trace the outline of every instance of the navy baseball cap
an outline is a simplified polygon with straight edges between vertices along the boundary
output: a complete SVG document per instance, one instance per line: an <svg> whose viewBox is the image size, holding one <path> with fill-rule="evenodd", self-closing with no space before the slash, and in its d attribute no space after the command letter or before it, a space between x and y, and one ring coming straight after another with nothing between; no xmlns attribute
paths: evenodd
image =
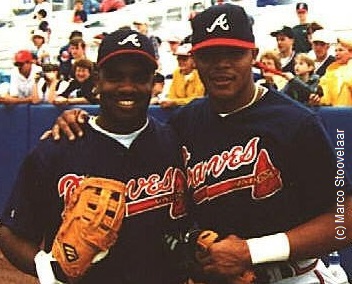
<svg viewBox="0 0 352 284"><path fill-rule="evenodd" d="M157 69L157 62L155 56L154 48L149 38L143 35L136 31L129 29L120 29L106 35L103 39L99 47L97 61L97 65L100 67L106 63L109 59L123 55L130 54L138 55L152 65L153 68Z"/></svg>
<svg viewBox="0 0 352 284"><path fill-rule="evenodd" d="M192 44L193 46L192 51L196 51L200 49L219 46L251 49L255 48L255 40L250 19L250 18L241 6L230 4L224 4L222 5L214 5L194 17L191 22L193 31L192 38Z"/></svg>
<svg viewBox="0 0 352 284"><path fill-rule="evenodd" d="M289 38L293 39L294 37L294 33L292 29L293 28L291 28L287 26L283 26L283 28L279 30L274 31L270 33L271 36L276 37L280 35L283 35L288 37Z"/></svg>

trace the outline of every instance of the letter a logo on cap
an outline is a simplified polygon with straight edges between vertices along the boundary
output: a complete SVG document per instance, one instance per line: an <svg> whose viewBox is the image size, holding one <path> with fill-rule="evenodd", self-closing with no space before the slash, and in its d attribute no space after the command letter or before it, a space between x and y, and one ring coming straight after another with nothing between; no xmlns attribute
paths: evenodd
<svg viewBox="0 0 352 284"><path fill-rule="evenodd" d="M130 35L124 39L118 42L119 45L124 45L129 42L131 42L134 46L139 47L141 46L141 43L139 42L138 35L136 34L132 34Z"/></svg>
<svg viewBox="0 0 352 284"><path fill-rule="evenodd" d="M225 12L224 14L219 15L212 24L211 27L206 28L207 32L211 33L212 32L214 31L217 26L218 26L223 30L229 30L229 27Z"/></svg>

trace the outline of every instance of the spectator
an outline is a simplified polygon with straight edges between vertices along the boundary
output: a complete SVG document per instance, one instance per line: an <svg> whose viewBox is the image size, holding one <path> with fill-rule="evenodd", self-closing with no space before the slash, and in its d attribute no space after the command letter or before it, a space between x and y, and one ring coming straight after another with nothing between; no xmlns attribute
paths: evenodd
<svg viewBox="0 0 352 284"><path fill-rule="evenodd" d="M47 13L44 9L40 9L42 10L39 10L37 15L37 19L39 22L38 26L38 30L40 30L46 33L46 42L48 43L50 39L51 31L51 29L48 21L47 20Z"/></svg>
<svg viewBox="0 0 352 284"><path fill-rule="evenodd" d="M14 63L15 67L12 69L10 77L10 83L9 94L6 95L0 98L0 103L7 104L30 103L37 103L32 94L33 87L35 83L35 78L38 73L43 69L34 63L34 59L32 53L28 50L20 50L15 54L14 59Z"/></svg>
<svg viewBox="0 0 352 284"><path fill-rule="evenodd" d="M59 70L59 66L56 64L43 64L43 71L38 77L37 75L36 81L33 88L33 95L36 100L45 103L49 103L54 104L57 96L62 94L67 88L69 84L67 81L60 79Z"/></svg>
<svg viewBox="0 0 352 284"><path fill-rule="evenodd" d="M73 58L73 63L78 60L80 59L84 59L86 56L85 52L86 54L85 48L86 50L86 44L83 38L72 38L74 39L70 40L69 47L69 51Z"/></svg>
<svg viewBox="0 0 352 284"><path fill-rule="evenodd" d="M335 50L335 56L336 60L327 67L326 72L320 79L320 84L323 89L324 95L321 99L314 96L314 102L322 105L339 106L352 106L352 40L344 38L338 38L337 44Z"/></svg>
<svg viewBox="0 0 352 284"><path fill-rule="evenodd" d="M73 63L81 59L85 59L86 57L86 44L83 38L77 37L73 37L70 41L68 51L70 56L68 60L64 61L61 61L60 65L60 75L66 80L70 79L68 78L73 78L74 76L72 68Z"/></svg>
<svg viewBox="0 0 352 284"><path fill-rule="evenodd" d="M73 70L75 75L73 79L69 82L69 86L55 99L55 104L84 104L97 103L98 101L97 94L95 94L95 80L94 76L95 68L95 64L91 60L87 59L80 59L73 64Z"/></svg>
<svg viewBox="0 0 352 284"><path fill-rule="evenodd" d="M159 63L160 61L160 73L165 76L166 79L168 80L172 78L172 73L174 72L178 65L177 59L175 55L175 53L177 49L180 45L182 41L182 38L176 35L175 35L170 34L166 39L164 43L166 45L165 48L161 49Z"/></svg>
<svg viewBox="0 0 352 284"><path fill-rule="evenodd" d="M61 63L66 64L64 63L72 59L72 56L69 51L69 43L71 40L72 39L77 37L78 38L83 38L83 34L82 32L78 30L73 30L75 31L72 31L69 37L69 42L60 48L59 53L57 57L60 67L60 71L61 69ZM65 70L66 71L61 71L64 73L70 72ZM64 70L64 65L62 67Z"/></svg>
<svg viewBox="0 0 352 284"><path fill-rule="evenodd" d="M312 95L323 96L323 92L321 87L319 85L319 76L314 73L315 66L315 62L308 55L304 53L296 54L295 61L295 74L289 73L291 72L284 73L286 78L288 82L281 92L288 94L292 98L304 104L308 104L309 100Z"/></svg>
<svg viewBox="0 0 352 284"><path fill-rule="evenodd" d="M182 38L176 35L172 35L167 38L167 42L169 46L169 49L173 55L175 53L177 49L183 42Z"/></svg>
<svg viewBox="0 0 352 284"><path fill-rule="evenodd" d="M126 6L125 0L103 0L98 2L100 2L100 12L111 12L116 11Z"/></svg>
<svg viewBox="0 0 352 284"><path fill-rule="evenodd" d="M294 59L296 52L295 54L294 47L294 36L293 32L291 28L287 26L285 26L281 29L273 32L272 31L270 35L276 38L278 51L279 51L280 60L283 72L289 72L294 73Z"/></svg>
<svg viewBox="0 0 352 284"><path fill-rule="evenodd" d="M165 84L165 78L161 73L157 72L154 75L153 83L153 87L151 99L150 104L158 104L159 102L160 97L163 93Z"/></svg>
<svg viewBox="0 0 352 284"><path fill-rule="evenodd" d="M282 71L281 65L280 58L277 52L273 50L269 50L262 53L259 58L259 62L260 62L267 68L265 69L261 69L261 74L262 78L256 81L256 83L269 88L273 88L277 90L281 90L287 83L287 79L286 79L281 75L279 75L269 70L273 70Z"/></svg>
<svg viewBox="0 0 352 284"><path fill-rule="evenodd" d="M335 61L335 56L334 56L330 54L329 53L330 46L332 42L330 34L325 30L318 30L312 34L312 49L314 54L315 62L315 74L319 75L320 77L324 75L328 66L333 62Z"/></svg>
<svg viewBox="0 0 352 284"><path fill-rule="evenodd" d="M76 23L83 23L87 21L87 14L85 10L84 9L84 1L82 0L75 0L74 5L73 13L74 12L73 18L73 22Z"/></svg>
<svg viewBox="0 0 352 284"><path fill-rule="evenodd" d="M204 88L203 84L200 79L194 60L193 56L191 53L191 44L183 44L177 48L175 54L177 57L178 64L178 68L174 71L172 79L170 88L166 94L166 98L160 100L159 103L162 108L171 107L183 105L187 104L193 100L204 96Z"/></svg>
<svg viewBox="0 0 352 284"><path fill-rule="evenodd" d="M36 64L39 65L50 63L51 59L49 48L48 44L46 43L47 37L47 33L41 30L37 30L33 32L32 37L32 41L34 46L34 50L33 52L36 59Z"/></svg>
<svg viewBox="0 0 352 284"><path fill-rule="evenodd" d="M298 2L296 5L296 14L299 20L299 24L294 26L292 29L294 36L294 50L298 53L306 53L310 51L311 49L311 44L309 40L309 35L311 31L309 30L310 26L310 24L308 21L308 7L307 3L302 2Z"/></svg>
<svg viewBox="0 0 352 284"><path fill-rule="evenodd" d="M33 18L36 19L39 11L41 10L45 10L46 12L46 17L50 19L52 14L52 4L50 3L46 0L35 0L36 4L33 13Z"/></svg>
<svg viewBox="0 0 352 284"><path fill-rule="evenodd" d="M160 56L159 55L159 43L157 37L149 34L149 20L146 16L140 15L139 14L138 18L133 21L133 24L136 30L142 34L146 36L150 39L152 44L154 48L155 55L158 61L159 61Z"/></svg>

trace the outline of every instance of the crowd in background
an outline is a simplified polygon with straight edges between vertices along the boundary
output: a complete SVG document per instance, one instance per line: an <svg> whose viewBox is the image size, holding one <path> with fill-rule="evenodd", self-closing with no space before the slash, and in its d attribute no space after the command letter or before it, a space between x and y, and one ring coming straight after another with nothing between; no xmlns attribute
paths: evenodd
<svg viewBox="0 0 352 284"><path fill-rule="evenodd" d="M297 25L292 27L285 25L267 35L274 38L277 44L275 48L268 50L263 50L257 42L259 51L257 61L253 65L253 75L256 82L269 88L273 88L308 106L352 106L352 38L337 38L332 31L316 22L309 21L309 8L307 4L299 1L296 5ZM48 45L51 36L50 17L52 13L50 5L44 0L37 0L37 5L33 13L38 22L38 27L31 32L32 49L18 50L14 56L14 65L8 86L2 86L1 91L0 103L5 104L28 103L49 103L57 105L68 104L95 104L100 100L95 87L96 73L96 63L87 57L86 52L87 45L82 32L78 30L68 31L68 43L61 48L58 54L51 54ZM154 47L159 66L154 79L154 88L150 104L157 104L165 108L183 105L188 103L192 100L203 96L207 93L202 84L191 53L190 35L185 38L170 32L167 38L161 38L150 33L148 18L140 15L137 19L131 19L131 24L121 28L134 29L149 37ZM72 21L76 23L82 23L87 21L87 14L84 10L84 1L75 0ZM104 34L96 35L97 43L101 40ZM161 43L167 43L167 48L160 49ZM256 19L249 16L249 20L253 25ZM52 63L52 58L58 59Z"/></svg>

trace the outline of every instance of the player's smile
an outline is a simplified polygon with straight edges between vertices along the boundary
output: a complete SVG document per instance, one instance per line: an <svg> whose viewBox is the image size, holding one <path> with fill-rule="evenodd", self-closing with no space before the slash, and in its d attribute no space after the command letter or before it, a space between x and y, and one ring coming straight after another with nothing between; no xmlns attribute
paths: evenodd
<svg viewBox="0 0 352 284"><path fill-rule="evenodd" d="M102 95L106 98L105 99L107 104L111 110L111 111L118 112L122 114L125 113L125 115L131 116L136 115L136 112L138 112L142 109L148 104L148 100L149 96L146 94L139 92L135 92L126 94L118 92L116 93L106 93Z"/></svg>
<svg viewBox="0 0 352 284"><path fill-rule="evenodd" d="M128 97L123 97L121 98L113 98L114 102L115 100L115 104L118 108L122 108L131 109L135 107L139 104L141 100L139 99Z"/></svg>
<svg viewBox="0 0 352 284"><path fill-rule="evenodd" d="M127 100L123 101L118 101L118 105L122 107L130 107L134 105L135 103L134 101L130 100L126 101Z"/></svg>
<svg viewBox="0 0 352 284"><path fill-rule="evenodd" d="M148 93L142 90L138 90L132 86L124 86L122 87L116 86L111 89L107 90L106 92L102 91L101 93L103 94L106 100L108 100L111 105L111 107L126 108L131 108L146 104L146 101L148 97L149 99Z"/></svg>
<svg viewBox="0 0 352 284"><path fill-rule="evenodd" d="M101 97L101 112L100 121L106 129L114 132L121 133L137 129L144 125L146 120L146 111L149 105L153 79L152 74L146 67L144 61L121 58L117 59L112 64L106 65L104 69L100 71L100 77L98 87Z"/></svg>
<svg viewBox="0 0 352 284"><path fill-rule="evenodd" d="M227 86L233 82L236 78L237 77L233 76L221 74L222 75L218 75L210 76L210 81L219 88Z"/></svg>

